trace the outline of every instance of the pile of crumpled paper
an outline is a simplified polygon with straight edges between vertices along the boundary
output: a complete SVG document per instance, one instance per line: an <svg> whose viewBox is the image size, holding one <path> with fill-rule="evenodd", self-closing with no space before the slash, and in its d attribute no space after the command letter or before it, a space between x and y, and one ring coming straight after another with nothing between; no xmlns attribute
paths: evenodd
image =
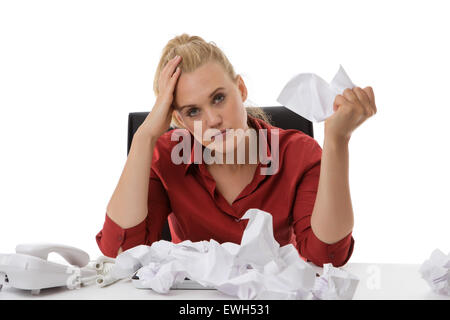
<svg viewBox="0 0 450 320"><path fill-rule="evenodd" d="M281 247L273 237L272 215L259 209L249 209L241 219L249 219L240 245L228 242L220 244L215 240L195 242L186 241L176 244L163 240L155 242L150 246L141 245L123 252L117 256L111 275L115 279L132 278L133 285L137 288L148 288L162 294L168 293L171 287L180 283L187 277L205 287L214 288L228 295L244 299L352 299L359 281L357 277L341 269L335 268L330 264L325 264L322 276L317 277L313 268L300 257L295 247L291 244Z"/></svg>
<svg viewBox="0 0 450 320"><path fill-rule="evenodd" d="M434 293L445 295L450 295L450 253L446 255L439 249L435 249L432 253L429 259L424 262L421 266L419 271L423 279L428 283Z"/></svg>

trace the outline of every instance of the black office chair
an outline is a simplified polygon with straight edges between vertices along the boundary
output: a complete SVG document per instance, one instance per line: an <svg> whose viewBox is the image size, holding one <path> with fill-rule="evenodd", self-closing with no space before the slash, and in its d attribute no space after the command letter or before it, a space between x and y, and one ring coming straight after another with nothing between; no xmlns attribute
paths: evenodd
<svg viewBox="0 0 450 320"><path fill-rule="evenodd" d="M304 118L283 106L276 106L272 107L262 107L263 111L268 114L272 125L284 129L295 129L301 131L314 138L312 122ZM150 112L135 112L129 113L128 122L128 132L127 155L129 153L133 137L137 129L144 121L149 113ZM166 222L162 231L162 239L164 240L171 241L171 236L168 222ZM168 131L172 130L174 128L170 127Z"/></svg>

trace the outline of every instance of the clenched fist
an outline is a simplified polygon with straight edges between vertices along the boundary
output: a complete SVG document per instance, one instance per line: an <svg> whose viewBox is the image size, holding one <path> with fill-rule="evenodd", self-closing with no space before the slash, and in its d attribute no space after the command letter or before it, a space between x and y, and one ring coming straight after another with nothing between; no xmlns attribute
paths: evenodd
<svg viewBox="0 0 450 320"><path fill-rule="evenodd" d="M375 114L377 111L373 89L369 87L362 89L359 87L355 87L352 89L348 88L344 90L343 94L336 96L333 106L334 114L325 120L325 135L332 138L338 139L349 140L353 131L367 119Z"/></svg>

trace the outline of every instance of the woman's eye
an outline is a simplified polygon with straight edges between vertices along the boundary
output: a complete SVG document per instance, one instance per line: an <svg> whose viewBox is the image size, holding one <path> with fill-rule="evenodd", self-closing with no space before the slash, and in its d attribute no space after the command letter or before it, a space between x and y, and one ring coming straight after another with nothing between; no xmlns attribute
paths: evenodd
<svg viewBox="0 0 450 320"><path fill-rule="evenodd" d="M198 111L198 110L197 108L194 108L190 109L187 113L187 114L189 117L193 117L194 116L198 114L194 112L194 114L193 115L192 111Z"/></svg>
<svg viewBox="0 0 450 320"><path fill-rule="evenodd" d="M189 109L186 114L187 114L188 117L194 117L198 115L199 109L197 108L191 108L193 109ZM224 100L225 96L226 95L221 94L217 94L214 98L213 101L216 102L218 100L220 100L216 103L220 103ZM221 99L218 99L219 98Z"/></svg>
<svg viewBox="0 0 450 320"><path fill-rule="evenodd" d="M214 101L216 101L217 97L223 97L219 102L223 101L225 97L223 94L219 94L214 97Z"/></svg>

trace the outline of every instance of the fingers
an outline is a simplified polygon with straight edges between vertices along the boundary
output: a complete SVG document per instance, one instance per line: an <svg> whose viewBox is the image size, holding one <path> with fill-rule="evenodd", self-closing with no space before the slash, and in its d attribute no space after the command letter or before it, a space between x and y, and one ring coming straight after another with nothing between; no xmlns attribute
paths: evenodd
<svg viewBox="0 0 450 320"><path fill-rule="evenodd" d="M338 111L336 110L340 107L339 106L343 104L346 100L342 95L337 95L335 98L333 106L333 111Z"/></svg>
<svg viewBox="0 0 450 320"><path fill-rule="evenodd" d="M165 78L173 76L175 68L181 60L181 56L175 56L175 57L168 61L161 73L161 75L165 77Z"/></svg>
<svg viewBox="0 0 450 320"><path fill-rule="evenodd" d="M172 84L172 85L176 83L177 80L179 75L181 72L181 68L179 67L177 67L175 71L170 80Z"/></svg>
<svg viewBox="0 0 450 320"><path fill-rule="evenodd" d="M375 102L375 98L374 93L372 87L368 86L369 87L363 88L364 92L366 92L369 97L371 104L376 114L377 110Z"/></svg>
<svg viewBox="0 0 450 320"><path fill-rule="evenodd" d="M358 105L361 107L364 114L369 117L375 114L377 110L374 102L374 96L373 91L371 87L366 87L364 90L359 87L355 87L352 89L348 88L344 90L342 96L351 103ZM338 103L337 109L340 103ZM337 102L335 100L335 105Z"/></svg>
<svg viewBox="0 0 450 320"><path fill-rule="evenodd" d="M347 88L343 91L343 95L348 101L353 102L357 102L358 100L358 99L353 90L349 88Z"/></svg>
<svg viewBox="0 0 450 320"><path fill-rule="evenodd" d="M365 114L365 115L369 117L373 115L375 112L371 106L371 103L369 97L365 91L363 91L360 87L356 87L352 89L355 94L359 100L360 103L359 104L364 108Z"/></svg>
<svg viewBox="0 0 450 320"><path fill-rule="evenodd" d="M178 66L178 65L181 61L181 56L176 56L171 62L171 66L169 68L170 74L172 78L174 76L175 72L179 70ZM178 69L176 69L177 67Z"/></svg>
<svg viewBox="0 0 450 320"><path fill-rule="evenodd" d="M162 92L170 92L171 95L173 91L182 69L176 66L181 62L182 58L181 56L177 56L169 60L161 72L159 80L159 89L162 94L165 94Z"/></svg>

